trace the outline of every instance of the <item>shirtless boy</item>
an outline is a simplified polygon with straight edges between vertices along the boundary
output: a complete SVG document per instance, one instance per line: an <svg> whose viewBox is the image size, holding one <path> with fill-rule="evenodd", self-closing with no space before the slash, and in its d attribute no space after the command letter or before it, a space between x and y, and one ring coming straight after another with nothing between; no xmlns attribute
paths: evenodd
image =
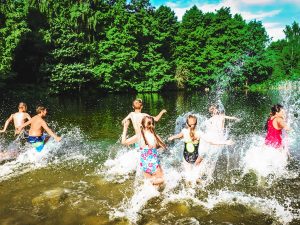
<svg viewBox="0 0 300 225"><path fill-rule="evenodd" d="M143 103L141 99L137 99L133 101L132 106L134 110L134 112L131 112L123 119L122 124L124 125L126 121L130 119L132 123L133 127L135 131L135 134L139 134L141 130L141 122L144 116L149 116L149 115L145 113L142 113ZM164 108L157 116L153 117L155 122L159 121L163 114L167 112Z"/></svg>
<svg viewBox="0 0 300 225"><path fill-rule="evenodd" d="M18 108L18 112L11 114L11 115L6 121L4 127L0 132L1 133L5 132L10 122L14 121L15 131L15 135L16 135L20 134L22 130L19 130L18 132L17 128L23 125L27 119L28 121L31 119L30 115L26 112L27 110L27 106L25 103L21 102L20 101Z"/></svg>
<svg viewBox="0 0 300 225"><path fill-rule="evenodd" d="M39 106L36 110L37 115L27 122L19 127L18 126L18 130L20 130L25 127L29 125L31 125L29 132L28 142L32 144L36 149L39 153L43 148L44 146L48 139L47 140L44 134L43 136L43 132L45 131L58 142L61 140L61 137L57 136L48 126L44 119L47 113L47 109L43 106Z"/></svg>

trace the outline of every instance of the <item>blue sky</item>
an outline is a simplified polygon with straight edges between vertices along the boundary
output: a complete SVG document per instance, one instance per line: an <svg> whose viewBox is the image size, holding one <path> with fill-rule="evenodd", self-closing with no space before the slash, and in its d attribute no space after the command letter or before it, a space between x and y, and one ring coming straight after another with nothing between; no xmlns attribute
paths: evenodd
<svg viewBox="0 0 300 225"><path fill-rule="evenodd" d="M213 12L218 9L222 7L230 7L232 14L238 13L242 15L245 20L248 21L255 19L261 21L265 27L270 37L275 41L279 39L283 39L285 36L283 30L286 25L291 25L293 21L300 23L300 0L193 0L189 1L179 0L150 0L151 4L158 8L161 5L166 5L172 8L179 20L180 20L187 9L189 9L194 5L195 5L204 12Z"/></svg>

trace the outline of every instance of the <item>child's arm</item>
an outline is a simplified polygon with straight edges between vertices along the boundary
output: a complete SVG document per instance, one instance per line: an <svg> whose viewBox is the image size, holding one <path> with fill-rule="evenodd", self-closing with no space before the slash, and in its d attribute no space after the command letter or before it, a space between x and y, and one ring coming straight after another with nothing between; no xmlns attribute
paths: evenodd
<svg viewBox="0 0 300 225"><path fill-rule="evenodd" d="M124 145L129 145L137 142L138 140L138 138L136 134L133 136L127 139L126 139L128 127L129 125L129 120L126 120L124 124L121 140L121 143Z"/></svg>
<svg viewBox="0 0 300 225"><path fill-rule="evenodd" d="M31 117L27 112L26 114L26 118L28 121L32 118Z"/></svg>
<svg viewBox="0 0 300 225"><path fill-rule="evenodd" d="M204 140L206 142L212 145L231 145L235 143L231 140L219 141L213 141L209 140L205 137L203 136L205 135L200 135L200 138Z"/></svg>
<svg viewBox="0 0 300 225"><path fill-rule="evenodd" d="M3 129L1 131L0 129L0 133L1 133L5 132L10 122L12 122L13 118L13 114L11 114L11 115L6 121Z"/></svg>
<svg viewBox="0 0 300 225"><path fill-rule="evenodd" d="M122 125L124 125L126 121L130 119L131 117L132 112L130 112L122 121Z"/></svg>
<svg viewBox="0 0 300 225"><path fill-rule="evenodd" d="M227 119L232 120L236 120L238 123L240 120L240 119L236 117L233 117L224 115L224 118Z"/></svg>
<svg viewBox="0 0 300 225"><path fill-rule="evenodd" d="M174 135L168 138L169 141L171 141L175 139L178 139L183 137L183 133L181 131L181 133Z"/></svg>
<svg viewBox="0 0 300 225"><path fill-rule="evenodd" d="M278 120L278 124L280 128L287 130L285 131L290 131L291 129L286 123L284 120L285 119L279 118Z"/></svg>
<svg viewBox="0 0 300 225"><path fill-rule="evenodd" d="M31 118L30 120L18 127L17 128L18 133L19 132L25 127L31 124L32 120Z"/></svg>
<svg viewBox="0 0 300 225"><path fill-rule="evenodd" d="M158 122L162 116L163 114L167 112L164 108L157 116L153 117L155 122Z"/></svg>
<svg viewBox="0 0 300 225"><path fill-rule="evenodd" d="M50 129L45 121L43 121L42 124L42 126L46 132L58 142L62 139L62 138L58 136Z"/></svg>

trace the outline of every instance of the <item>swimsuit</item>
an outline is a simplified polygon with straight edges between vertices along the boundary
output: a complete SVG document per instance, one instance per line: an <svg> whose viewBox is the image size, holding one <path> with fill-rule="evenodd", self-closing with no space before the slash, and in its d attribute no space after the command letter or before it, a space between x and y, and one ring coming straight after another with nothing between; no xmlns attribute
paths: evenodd
<svg viewBox="0 0 300 225"><path fill-rule="evenodd" d="M267 135L265 139L265 144L268 145L269 145L275 148L280 148L282 145L282 130L280 130L276 129L273 125L273 123L274 117L273 119L269 119L267 122Z"/></svg>
<svg viewBox="0 0 300 225"><path fill-rule="evenodd" d="M184 150L183 155L186 162L193 164L197 160L198 156L198 151L199 143L193 144L195 143L189 142L185 142L184 145Z"/></svg>
<svg viewBox="0 0 300 225"><path fill-rule="evenodd" d="M192 141L191 137L190 136L190 132L187 128L183 128L182 131L184 143L184 147L183 156L186 162L193 164L194 164L198 157L198 152L199 142L197 141ZM200 133L199 131L195 131L195 136L200 137Z"/></svg>
<svg viewBox="0 0 300 225"><path fill-rule="evenodd" d="M155 173L160 164L160 162L158 158L158 154L157 149L153 148L149 148L148 146L145 146L145 148L140 148L140 165L142 169L145 173L151 174L151 175Z"/></svg>
<svg viewBox="0 0 300 225"><path fill-rule="evenodd" d="M28 137L27 141L33 145L34 148L35 146L36 151L41 152L44 147L45 143L45 139L47 137L44 135L42 136L28 136Z"/></svg>

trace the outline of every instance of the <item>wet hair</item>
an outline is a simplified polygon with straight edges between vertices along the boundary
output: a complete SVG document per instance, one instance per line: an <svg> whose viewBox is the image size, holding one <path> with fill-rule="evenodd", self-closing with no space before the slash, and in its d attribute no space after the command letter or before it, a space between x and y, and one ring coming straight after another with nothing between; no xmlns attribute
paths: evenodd
<svg viewBox="0 0 300 225"><path fill-rule="evenodd" d="M217 115L224 112L223 111L223 110L220 109L219 105L213 104L209 107L209 112L210 114L214 114L214 110L217 110L217 114L216 112Z"/></svg>
<svg viewBox="0 0 300 225"><path fill-rule="evenodd" d="M39 114L43 111L46 110L46 107L42 106L38 106L36 109L36 113Z"/></svg>
<svg viewBox="0 0 300 225"><path fill-rule="evenodd" d="M154 130L155 125L154 122L154 118L150 116L144 116L141 122L141 133L145 142L146 145L148 145L148 142L146 138L143 130L146 129L147 129L154 135L156 144L160 147L164 148L165 150L166 146L162 141L157 135ZM151 120L147 122L147 125L146 122L147 119Z"/></svg>
<svg viewBox="0 0 300 225"><path fill-rule="evenodd" d="M195 130L197 123L197 117L194 115L189 115L186 120L186 123L187 125L190 129L190 136L193 142L194 141L196 140L195 134ZM190 125L189 122L190 118L191 119L195 120L195 126Z"/></svg>
<svg viewBox="0 0 300 225"><path fill-rule="evenodd" d="M143 105L142 99L135 99L132 104L132 107L135 109L140 109L144 106Z"/></svg>
<svg viewBox="0 0 300 225"><path fill-rule="evenodd" d="M23 102L20 102L18 106L18 108L23 110L23 112L26 112L27 110L27 104Z"/></svg>
<svg viewBox="0 0 300 225"><path fill-rule="evenodd" d="M276 104L271 107L271 111L269 116L266 122L265 126L265 130L269 129L268 128L268 121L269 121L271 117L276 115L276 113L280 112L281 109L283 109L283 106L279 104Z"/></svg>
<svg viewBox="0 0 300 225"><path fill-rule="evenodd" d="M270 116L274 116L278 111L279 113L282 108L283 110L283 106L279 104L276 104L272 106L271 109Z"/></svg>

